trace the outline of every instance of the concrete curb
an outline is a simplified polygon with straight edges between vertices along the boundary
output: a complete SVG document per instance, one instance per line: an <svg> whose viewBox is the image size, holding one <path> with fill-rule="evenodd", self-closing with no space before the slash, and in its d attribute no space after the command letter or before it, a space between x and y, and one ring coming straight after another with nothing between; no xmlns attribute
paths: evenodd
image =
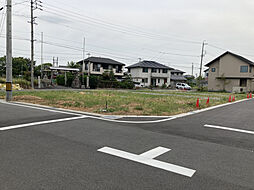
<svg viewBox="0 0 254 190"><path fill-rule="evenodd" d="M31 108L45 108L45 109L61 111L65 112L68 114L74 113L72 114L79 114L86 115L90 118L96 119L113 122L122 123L137 124L141 124L158 123L172 120L188 116L192 115L211 110L242 102L247 101L252 99L243 99L234 102L230 102L223 104L218 105L206 108L199 110L197 110L181 114L179 114L171 116L133 116L127 115L129 116L119 115L110 115L110 116L118 118L122 118L126 117L126 118L130 117L137 118L143 118L141 117L148 118L165 118L165 119L149 121L129 121L119 120L109 119L107 118L109 115L96 114L87 112L78 111L52 107L43 105L27 103L19 102L13 102L9 103L4 101L5 100L0 100L0 102L8 104L15 104L31 106Z"/></svg>

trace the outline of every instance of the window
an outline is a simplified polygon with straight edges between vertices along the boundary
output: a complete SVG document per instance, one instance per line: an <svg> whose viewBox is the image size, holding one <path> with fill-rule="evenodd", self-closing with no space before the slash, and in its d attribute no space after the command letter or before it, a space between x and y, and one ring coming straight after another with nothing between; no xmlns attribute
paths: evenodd
<svg viewBox="0 0 254 190"><path fill-rule="evenodd" d="M159 73L161 73L161 71L162 70L158 69Z"/></svg>
<svg viewBox="0 0 254 190"><path fill-rule="evenodd" d="M158 83L160 83L160 79L158 79Z"/></svg>
<svg viewBox="0 0 254 190"><path fill-rule="evenodd" d="M247 79L240 79L240 86L243 87L247 87Z"/></svg>
<svg viewBox="0 0 254 190"><path fill-rule="evenodd" d="M148 68L143 68L143 73L148 73Z"/></svg>
<svg viewBox="0 0 254 190"><path fill-rule="evenodd" d="M142 83L148 83L148 78L144 78L143 80L142 78Z"/></svg>
<svg viewBox="0 0 254 190"><path fill-rule="evenodd" d="M157 69L153 68L152 68L151 72L153 73L157 73Z"/></svg>
<svg viewBox="0 0 254 190"><path fill-rule="evenodd" d="M128 67L128 73L132 72L131 71L130 67L129 69Z"/></svg>
<svg viewBox="0 0 254 190"><path fill-rule="evenodd" d="M244 72L244 73L248 72L248 66L240 66L240 72Z"/></svg>
<svg viewBox="0 0 254 190"><path fill-rule="evenodd" d="M93 71L99 72L100 70L100 64L93 64Z"/></svg>
<svg viewBox="0 0 254 190"><path fill-rule="evenodd" d="M216 68L212 68L211 71L212 72L216 72Z"/></svg>
<svg viewBox="0 0 254 190"><path fill-rule="evenodd" d="M168 73L168 70L167 69L163 69L163 73Z"/></svg>

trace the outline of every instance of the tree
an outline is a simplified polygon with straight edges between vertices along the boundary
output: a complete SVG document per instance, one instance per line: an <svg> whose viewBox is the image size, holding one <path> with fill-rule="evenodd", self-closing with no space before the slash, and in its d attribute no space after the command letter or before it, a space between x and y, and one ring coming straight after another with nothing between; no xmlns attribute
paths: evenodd
<svg viewBox="0 0 254 190"><path fill-rule="evenodd" d="M67 66L68 64L68 67L73 68L80 68L80 65L75 63L76 62L70 61L72 62L68 62Z"/></svg>
<svg viewBox="0 0 254 190"><path fill-rule="evenodd" d="M6 76L5 75L6 71L6 60L5 62L6 58L4 57L0 57L0 77Z"/></svg>
<svg viewBox="0 0 254 190"><path fill-rule="evenodd" d="M37 77L41 75L41 65L37 65L39 66L35 66L34 72L34 76ZM44 63L43 65L43 69L50 69L48 68L53 66L52 65L51 63Z"/></svg>
<svg viewBox="0 0 254 190"><path fill-rule="evenodd" d="M13 77L19 77L24 75L25 73L30 71L31 67L31 63L30 59L22 57L17 57L12 59L12 71ZM6 57L4 56L5 57L0 57L0 76L4 76L6 72Z"/></svg>

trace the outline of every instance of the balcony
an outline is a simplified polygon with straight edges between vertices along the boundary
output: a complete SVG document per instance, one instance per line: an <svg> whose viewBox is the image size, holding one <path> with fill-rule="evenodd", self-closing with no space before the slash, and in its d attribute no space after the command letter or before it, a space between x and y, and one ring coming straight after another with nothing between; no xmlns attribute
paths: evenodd
<svg viewBox="0 0 254 190"><path fill-rule="evenodd" d="M163 72L160 73L156 72L158 73L153 73L152 71L151 76L151 77L155 77L158 78L156 77L161 78L168 78L170 76L170 72L166 73L161 73Z"/></svg>
<svg viewBox="0 0 254 190"><path fill-rule="evenodd" d="M105 72L110 72L111 70L109 69L103 69L102 67L100 68L95 68L90 70L91 75L92 74L101 75ZM123 71L116 70L114 67L112 70L114 74L116 76L123 76Z"/></svg>

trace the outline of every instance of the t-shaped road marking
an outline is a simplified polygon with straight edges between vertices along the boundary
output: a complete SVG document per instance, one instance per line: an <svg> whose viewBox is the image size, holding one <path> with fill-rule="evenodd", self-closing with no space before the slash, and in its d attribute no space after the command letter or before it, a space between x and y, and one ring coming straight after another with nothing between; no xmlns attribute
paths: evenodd
<svg viewBox="0 0 254 190"><path fill-rule="evenodd" d="M157 168L161 169L175 173L185 176L190 177L192 177L196 171L191 169L172 164L160 161L153 159L169 151L171 150L163 147L158 147L154 149L148 151L139 155L134 154L119 150L108 147L104 147L100 149L97 150L100 152L101 152L115 156L129 160L147 165Z"/></svg>

